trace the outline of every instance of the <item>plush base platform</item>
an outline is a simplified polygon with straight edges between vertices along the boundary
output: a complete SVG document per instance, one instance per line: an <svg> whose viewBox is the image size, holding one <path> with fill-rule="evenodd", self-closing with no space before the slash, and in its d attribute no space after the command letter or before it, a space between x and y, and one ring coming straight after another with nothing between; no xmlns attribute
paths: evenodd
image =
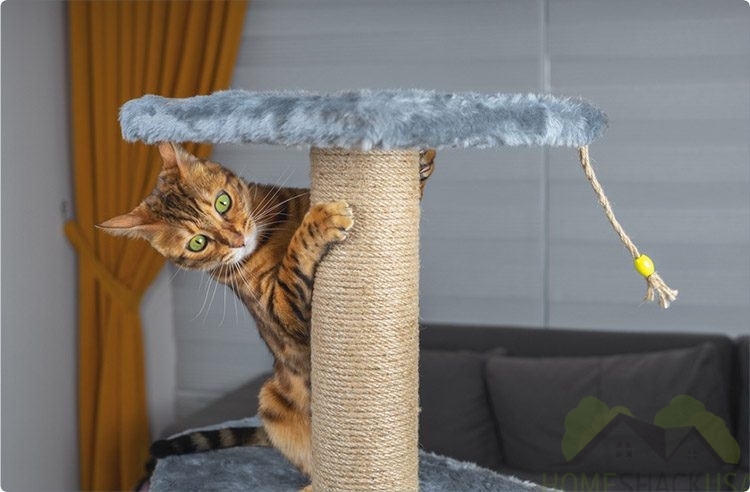
<svg viewBox="0 0 750 492"><path fill-rule="evenodd" d="M209 491L224 492L258 490L273 492L297 491L309 482L273 448L246 447L196 454L170 457L160 461L151 480L150 490L154 492L195 491ZM535 491L547 490L537 484L498 474L475 465L420 451L420 492L445 492L478 491L496 492Z"/></svg>
<svg viewBox="0 0 750 492"><path fill-rule="evenodd" d="M151 479L150 490L154 492L193 491L208 491L225 492L259 490L274 492L297 491L309 482L274 448L242 447L210 452L168 457L159 461ZM492 492L540 491L548 490L536 484L496 473L473 464L420 451L420 462L419 479L421 492L461 492L465 491ZM218 426L252 425L248 419Z"/></svg>

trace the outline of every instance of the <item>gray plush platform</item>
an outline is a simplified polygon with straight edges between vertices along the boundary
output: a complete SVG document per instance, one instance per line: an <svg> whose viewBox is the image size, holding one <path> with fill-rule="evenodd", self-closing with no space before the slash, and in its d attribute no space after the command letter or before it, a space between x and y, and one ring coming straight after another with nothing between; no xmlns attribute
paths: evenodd
<svg viewBox="0 0 750 492"><path fill-rule="evenodd" d="M370 149L521 146L541 145L578 147L589 144L604 133L607 123L606 115L590 103L582 99L530 94L445 93L426 90L363 90L323 93L300 91L278 92L221 91L210 95L179 99L148 95L129 101L120 110L120 120L123 137L130 141L141 140L147 143L162 141L227 143L232 142L261 143L294 146L336 147L366 150Z"/></svg>
<svg viewBox="0 0 750 492"><path fill-rule="evenodd" d="M154 492L195 491L237 492L244 491L293 492L306 485L308 481L273 448L243 447L210 452L168 457L159 461L151 479L150 490ZM501 475L473 464L461 462L426 452L420 452L419 482L421 492L492 492L541 491L548 490L536 484ZM256 419L245 419L240 421L228 422L213 428L257 424Z"/></svg>

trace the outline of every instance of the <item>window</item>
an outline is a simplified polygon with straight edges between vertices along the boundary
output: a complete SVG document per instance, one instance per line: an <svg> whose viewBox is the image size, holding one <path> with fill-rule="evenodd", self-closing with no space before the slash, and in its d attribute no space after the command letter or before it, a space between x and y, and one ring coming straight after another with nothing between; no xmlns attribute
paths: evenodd
<svg viewBox="0 0 750 492"><path fill-rule="evenodd" d="M616 445L615 458L632 458L632 448L630 442L620 442Z"/></svg>
<svg viewBox="0 0 750 492"><path fill-rule="evenodd" d="M695 449L693 449L692 448L687 450L687 460L690 461L697 461L698 459L698 451Z"/></svg>

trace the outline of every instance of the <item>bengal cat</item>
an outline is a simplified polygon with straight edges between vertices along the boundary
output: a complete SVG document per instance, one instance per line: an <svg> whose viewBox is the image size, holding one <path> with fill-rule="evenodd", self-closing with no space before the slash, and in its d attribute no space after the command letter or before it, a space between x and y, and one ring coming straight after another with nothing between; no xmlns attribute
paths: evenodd
<svg viewBox="0 0 750 492"><path fill-rule="evenodd" d="M246 306L255 320L260 334L274 357L273 374L263 385L259 395L259 415L264 427L198 432L169 440L156 441L151 448L152 458L243 445L273 445L307 476L311 473L310 344L311 300L316 267L331 245L344 240L353 224L352 211L346 202L338 201L310 205L308 190L248 183L216 162L198 159L177 144L164 142L157 145L164 163L155 188L133 211L103 222L99 227L113 234L145 239L161 254L182 268L207 271L217 281L230 287ZM435 150L420 151L420 193L433 170Z"/></svg>

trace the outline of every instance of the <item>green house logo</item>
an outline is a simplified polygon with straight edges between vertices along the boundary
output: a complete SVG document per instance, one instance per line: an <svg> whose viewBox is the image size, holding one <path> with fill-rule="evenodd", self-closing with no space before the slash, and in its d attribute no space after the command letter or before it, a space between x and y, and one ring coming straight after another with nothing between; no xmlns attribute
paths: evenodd
<svg viewBox="0 0 750 492"><path fill-rule="evenodd" d="M596 450L604 449L616 459L626 460L640 456L652 462L661 460L669 465L700 466L705 464L726 465L738 464L740 457L740 447L729 431L723 419L707 410L702 402L688 395L680 395L673 398L668 405L658 411L652 424L638 419L624 406L610 407L604 402L593 396L583 398L576 407L567 414L565 421L565 433L562 440L562 451L567 462L563 465L574 465L583 462Z"/></svg>

